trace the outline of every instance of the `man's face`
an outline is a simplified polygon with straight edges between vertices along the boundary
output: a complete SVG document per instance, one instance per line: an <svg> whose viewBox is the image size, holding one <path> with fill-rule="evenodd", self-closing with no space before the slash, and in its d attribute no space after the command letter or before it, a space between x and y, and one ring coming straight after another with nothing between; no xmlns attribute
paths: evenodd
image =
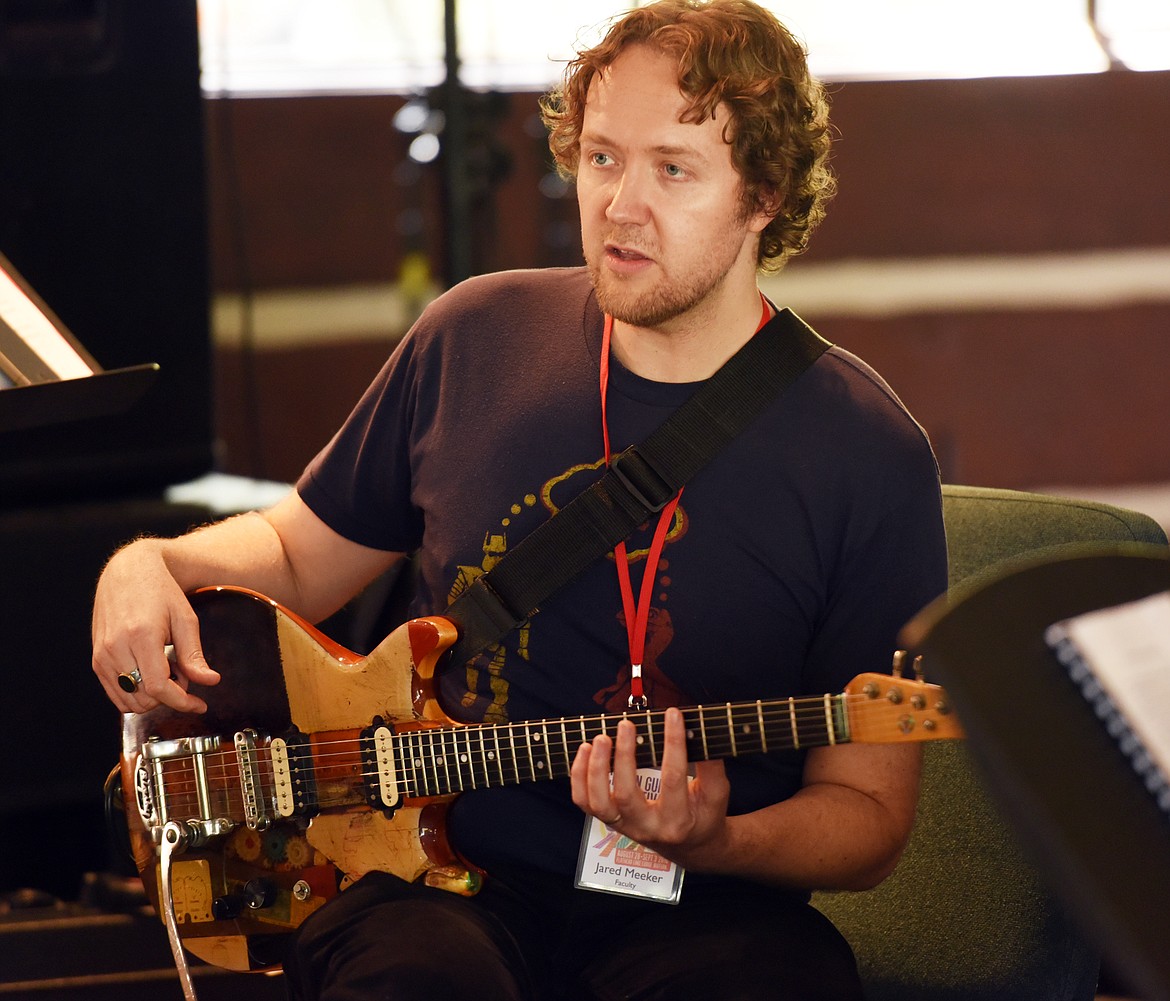
<svg viewBox="0 0 1170 1001"><path fill-rule="evenodd" d="M640 44L627 49L590 85L584 115L577 182L585 259L602 309L629 326L658 328L703 306L718 307L730 274L755 276L757 237L769 217L744 212L741 179L731 161L731 148L723 136L728 114L725 106L699 125L679 122L688 104L678 87L675 58Z"/></svg>

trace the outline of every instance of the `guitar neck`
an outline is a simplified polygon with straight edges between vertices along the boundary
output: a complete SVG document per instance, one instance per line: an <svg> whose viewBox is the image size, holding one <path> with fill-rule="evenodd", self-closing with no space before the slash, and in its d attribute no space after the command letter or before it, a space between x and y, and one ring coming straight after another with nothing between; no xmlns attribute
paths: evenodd
<svg viewBox="0 0 1170 1001"><path fill-rule="evenodd" d="M375 728L374 740L381 743L378 770L402 796L429 797L568 776L577 747L601 734L615 735L619 721L629 718L637 728L636 756L639 767L658 767L661 761L665 711L641 711L625 714L499 724L472 724L454 727L428 727L393 733L387 727ZM843 696L826 695L811 699L793 699L683 708L688 760L696 761L848 742L849 734Z"/></svg>

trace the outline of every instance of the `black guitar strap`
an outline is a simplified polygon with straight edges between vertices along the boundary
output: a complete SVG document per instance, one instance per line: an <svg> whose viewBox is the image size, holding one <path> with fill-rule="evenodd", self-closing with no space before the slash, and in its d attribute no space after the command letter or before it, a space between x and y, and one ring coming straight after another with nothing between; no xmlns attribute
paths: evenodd
<svg viewBox="0 0 1170 1001"><path fill-rule="evenodd" d="M536 613L541 602L614 547L670 501L690 478L754 419L831 345L792 312L782 309L657 429L639 445L632 446L615 457L603 476L515 546L491 569L458 596L442 614L455 623L461 636L451 651L452 664L463 664Z"/></svg>

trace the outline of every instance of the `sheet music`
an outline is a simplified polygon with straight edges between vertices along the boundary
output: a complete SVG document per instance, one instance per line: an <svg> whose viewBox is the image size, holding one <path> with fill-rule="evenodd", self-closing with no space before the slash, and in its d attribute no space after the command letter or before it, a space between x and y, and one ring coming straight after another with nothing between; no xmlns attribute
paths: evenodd
<svg viewBox="0 0 1170 1001"><path fill-rule="evenodd" d="M94 370L12 278L0 266L0 353L4 353L5 337L18 337L58 379L83 378L94 374Z"/></svg>
<svg viewBox="0 0 1170 1001"><path fill-rule="evenodd" d="M1052 626L1046 638L1072 670L1078 667L1092 676L1074 677L1090 700L1097 702L1099 716L1108 709L1107 704L1094 699L1094 683L1112 702L1122 717L1112 719L1113 729L1121 729L1123 721L1141 743L1164 778L1170 776L1170 592L1162 592L1144 599L1074 617ZM1080 655L1081 665L1072 664L1061 652L1061 640L1069 640ZM1125 732L1112 733L1121 741L1125 751Z"/></svg>

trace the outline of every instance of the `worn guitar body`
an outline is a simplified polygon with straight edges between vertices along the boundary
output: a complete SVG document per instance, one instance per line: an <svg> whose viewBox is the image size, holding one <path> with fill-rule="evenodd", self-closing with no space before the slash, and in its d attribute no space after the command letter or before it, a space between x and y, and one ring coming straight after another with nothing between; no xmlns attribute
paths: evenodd
<svg viewBox="0 0 1170 1001"><path fill-rule="evenodd" d="M435 662L457 637L453 625L441 618L415 620L395 632L366 659L347 651L283 608L250 591L211 588L190 596L200 622L204 655L224 675L221 685L197 690L210 707L206 715L182 715L163 707L145 714L124 716L122 775L133 856L151 899L159 903L157 846L138 808L137 776L142 747L150 742L203 736L228 737L245 728L274 735L296 729L306 734L357 732L379 716L409 725L415 719L454 726L440 710L430 687ZM253 830L243 823L206 845L190 848L176 863L172 882L177 917L186 949L211 964L237 971L278 966L284 937L345 884L376 867L412 880L433 868L457 864L444 833L445 800L423 798L389 815L366 804L359 778L351 767L329 778L331 805L315 816L273 820L265 830ZM276 899L259 909L237 899L255 879Z"/></svg>
<svg viewBox="0 0 1170 1001"><path fill-rule="evenodd" d="M197 690L210 707L206 715L183 715L164 708L124 718L121 772L132 851L142 879L173 934L187 950L211 964L239 971L278 967L288 933L350 882L375 869L462 893L475 893L483 875L460 861L446 839L444 817L448 803L462 791L567 777L576 748L628 717L638 727L637 764L658 767L665 711L466 725L447 718L432 689L436 665L458 635L444 617L417 618L399 627L366 658L340 647L292 613L254 591L208 587L192 594L206 659L223 676L220 685ZM962 736L940 687L899 675L859 674L842 694L682 708L688 760L696 761L852 742L894 743Z"/></svg>

